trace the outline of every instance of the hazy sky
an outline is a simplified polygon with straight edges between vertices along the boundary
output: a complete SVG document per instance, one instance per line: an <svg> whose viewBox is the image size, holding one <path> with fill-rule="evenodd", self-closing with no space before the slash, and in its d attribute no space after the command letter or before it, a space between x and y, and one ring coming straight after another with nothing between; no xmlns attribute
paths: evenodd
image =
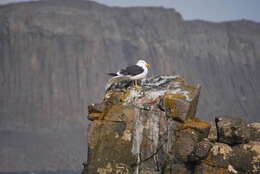
<svg viewBox="0 0 260 174"><path fill-rule="evenodd" d="M247 19L256 21L260 22L260 0L95 0L98 2L111 6L121 6L125 7L130 6L162 6L168 8L174 8L181 13L184 19L201 19L213 21L222 21L242 19ZM0 3L17 2L25 1L27 0L0 0Z"/></svg>

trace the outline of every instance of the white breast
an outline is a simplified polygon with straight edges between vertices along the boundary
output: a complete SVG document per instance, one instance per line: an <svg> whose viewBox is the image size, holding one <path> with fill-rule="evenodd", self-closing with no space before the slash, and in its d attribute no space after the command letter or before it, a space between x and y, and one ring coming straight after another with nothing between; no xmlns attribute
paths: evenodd
<svg viewBox="0 0 260 174"><path fill-rule="evenodd" d="M148 74L148 70L146 66L142 66L142 67L144 70L142 73L135 76L130 77L131 80L139 80L145 78L146 78L147 74Z"/></svg>

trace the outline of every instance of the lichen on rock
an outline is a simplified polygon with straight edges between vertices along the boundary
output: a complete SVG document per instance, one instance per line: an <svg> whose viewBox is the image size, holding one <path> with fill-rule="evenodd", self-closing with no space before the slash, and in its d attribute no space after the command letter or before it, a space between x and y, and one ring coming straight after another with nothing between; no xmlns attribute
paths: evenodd
<svg viewBox="0 0 260 174"><path fill-rule="evenodd" d="M200 91L200 85L189 85L185 83L184 79L179 76L157 76L141 81L142 89L131 88L131 81L123 81L112 84L107 88L103 101L98 104L93 104L88 107L89 111L88 117L91 122L89 126L88 149L88 162L84 164L83 174L190 174L258 174L260 170L259 151L259 143L251 140L258 140L258 124L248 124L241 119L223 116L216 118L216 126L195 117Z"/></svg>
<svg viewBox="0 0 260 174"><path fill-rule="evenodd" d="M165 166L165 159L172 159L176 154L173 150L178 131L184 131L185 129L189 132L188 127L191 131L190 133L198 131L203 125L197 127L188 124L192 121L190 119L195 116L197 102L199 95L200 85L193 86L187 85L180 76L157 76L142 81L142 89L136 89L131 87L129 81L123 81L116 84L112 84L108 89L102 102L98 104L93 104L89 106L89 113L88 118L92 121L90 125L89 140L89 151L88 166L84 171L90 173L117 173L116 165L120 163L125 165L128 172L137 174L147 172L149 173L162 171ZM120 154L121 149L124 153ZM202 132L206 130L201 129ZM187 121L186 125L183 124Z"/></svg>

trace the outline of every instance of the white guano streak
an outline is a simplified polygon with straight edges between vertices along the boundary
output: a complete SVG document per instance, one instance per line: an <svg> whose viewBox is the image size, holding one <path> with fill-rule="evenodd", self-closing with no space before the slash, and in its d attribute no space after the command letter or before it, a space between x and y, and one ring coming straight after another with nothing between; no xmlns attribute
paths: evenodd
<svg viewBox="0 0 260 174"><path fill-rule="evenodd" d="M141 150L141 146L143 138L143 131L144 127L142 123L142 117L140 115L140 111L141 113L140 109L136 108L135 109L135 114L136 118L135 123L135 130L134 135L132 148L131 152L136 155L137 155L137 165L136 169L135 174L139 174L139 165L141 161L140 156Z"/></svg>

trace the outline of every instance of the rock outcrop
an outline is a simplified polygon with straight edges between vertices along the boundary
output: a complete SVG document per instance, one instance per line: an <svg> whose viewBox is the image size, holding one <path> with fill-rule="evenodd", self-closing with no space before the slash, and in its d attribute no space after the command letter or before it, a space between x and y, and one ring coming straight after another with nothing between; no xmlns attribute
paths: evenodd
<svg viewBox="0 0 260 174"><path fill-rule="evenodd" d="M248 126L247 123L240 118L221 117L218 117L215 119L216 123L217 130L218 136L218 141L221 142L231 145L239 144L248 142L250 137L250 131Z"/></svg>
<svg viewBox="0 0 260 174"><path fill-rule="evenodd" d="M91 122L89 127L88 152L88 160L84 165L83 174L95 173L100 174L185 174L232 174L236 173L245 174L258 174L260 171L260 161L259 154L260 142L250 141L250 128L248 124L241 119L229 117L216 117L217 133L216 138L209 138L209 134L211 127L210 123L195 118L196 110L200 93L200 85L187 85L185 81L179 76L157 76L143 81L141 90L131 87L131 82L125 81L113 84L106 92L102 103L89 105L89 112L88 117Z"/></svg>
<svg viewBox="0 0 260 174"><path fill-rule="evenodd" d="M148 79L142 83L142 89L127 88L127 84L131 84L126 81L115 84L106 92L103 102L99 104L90 105L88 118L93 121L90 126L89 135L89 153L87 173L139 173L143 173L147 172L152 173L156 173L163 170L172 170L172 166L166 163L170 160L179 160L180 164L184 166L194 148L196 143L206 137L209 131L210 125L194 118L197 106L200 89L200 86L192 86L186 85L181 77L177 76L159 76L157 77Z"/></svg>

